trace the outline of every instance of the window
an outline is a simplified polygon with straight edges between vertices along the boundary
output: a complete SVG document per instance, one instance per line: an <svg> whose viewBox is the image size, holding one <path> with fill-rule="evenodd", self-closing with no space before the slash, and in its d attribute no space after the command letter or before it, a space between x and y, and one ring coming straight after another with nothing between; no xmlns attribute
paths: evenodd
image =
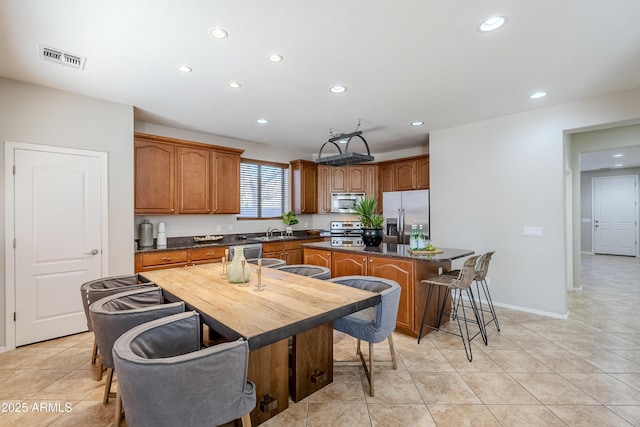
<svg viewBox="0 0 640 427"><path fill-rule="evenodd" d="M288 165L284 164L265 162L254 160L243 159L240 166L240 201L241 205L239 218L250 219L273 218L281 218L282 213L288 211Z"/></svg>

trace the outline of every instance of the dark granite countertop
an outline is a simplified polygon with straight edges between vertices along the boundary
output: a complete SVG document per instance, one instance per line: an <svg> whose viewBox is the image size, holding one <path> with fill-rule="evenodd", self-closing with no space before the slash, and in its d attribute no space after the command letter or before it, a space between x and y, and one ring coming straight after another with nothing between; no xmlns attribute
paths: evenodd
<svg viewBox="0 0 640 427"><path fill-rule="evenodd" d="M305 231L295 231L293 237L288 237L284 239L275 238L268 241L262 241L255 239L264 236L264 233L253 233L224 235L223 239L212 242L208 242L198 243L194 242L193 236L181 237L171 237L167 238L167 243L166 247L156 247L156 239L154 239L154 246L150 247L137 247L135 253L146 253L173 250L181 250L202 248L209 247L220 247L251 244L276 242L281 241L289 241L304 240L320 238L322 236L309 234Z"/></svg>
<svg viewBox="0 0 640 427"><path fill-rule="evenodd" d="M356 246L346 246L342 247L332 246L330 242L314 242L312 243L304 243L302 247L329 250L338 252L355 253L365 255L372 255L411 259L423 261L449 261L471 255L475 252L474 251L465 249L441 248L443 253L431 255L414 255L409 252L409 245L403 244L382 243L379 247L373 247L369 248Z"/></svg>

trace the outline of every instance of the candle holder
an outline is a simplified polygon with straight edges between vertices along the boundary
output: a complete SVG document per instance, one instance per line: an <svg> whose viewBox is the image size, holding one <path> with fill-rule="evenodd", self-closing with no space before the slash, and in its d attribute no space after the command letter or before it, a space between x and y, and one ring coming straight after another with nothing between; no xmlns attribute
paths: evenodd
<svg viewBox="0 0 640 427"><path fill-rule="evenodd" d="M261 280L261 276L262 258L258 259L257 278L257 283L253 290L256 291L260 291L264 290L265 286L266 285L263 285Z"/></svg>
<svg viewBox="0 0 640 427"><path fill-rule="evenodd" d="M240 263L242 267L243 277L242 275L242 280L238 286L245 287L249 286L248 279L249 281L250 275L248 274L244 274L246 264L246 260L245 259L241 259Z"/></svg>

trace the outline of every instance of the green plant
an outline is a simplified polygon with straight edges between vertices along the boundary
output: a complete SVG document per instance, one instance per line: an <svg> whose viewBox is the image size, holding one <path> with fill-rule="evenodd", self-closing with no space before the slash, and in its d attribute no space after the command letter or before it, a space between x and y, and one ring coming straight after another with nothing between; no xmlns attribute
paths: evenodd
<svg viewBox="0 0 640 427"><path fill-rule="evenodd" d="M366 196L354 204L353 208L358 216L363 225L364 228L382 228L382 225L385 219L382 215L375 213L377 205L377 198L373 196L369 197Z"/></svg>
<svg viewBox="0 0 640 427"><path fill-rule="evenodd" d="M299 221L296 219L295 214L291 211L284 213L282 215L283 222L288 226L298 224Z"/></svg>

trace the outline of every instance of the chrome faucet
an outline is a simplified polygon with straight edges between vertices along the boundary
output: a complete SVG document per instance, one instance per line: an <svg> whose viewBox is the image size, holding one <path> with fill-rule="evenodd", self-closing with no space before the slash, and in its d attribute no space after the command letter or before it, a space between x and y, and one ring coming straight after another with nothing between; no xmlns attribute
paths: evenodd
<svg viewBox="0 0 640 427"><path fill-rule="evenodd" d="M272 236L274 232L278 232L281 231L277 228L273 227L268 227L267 231L266 232L266 236L267 238Z"/></svg>

